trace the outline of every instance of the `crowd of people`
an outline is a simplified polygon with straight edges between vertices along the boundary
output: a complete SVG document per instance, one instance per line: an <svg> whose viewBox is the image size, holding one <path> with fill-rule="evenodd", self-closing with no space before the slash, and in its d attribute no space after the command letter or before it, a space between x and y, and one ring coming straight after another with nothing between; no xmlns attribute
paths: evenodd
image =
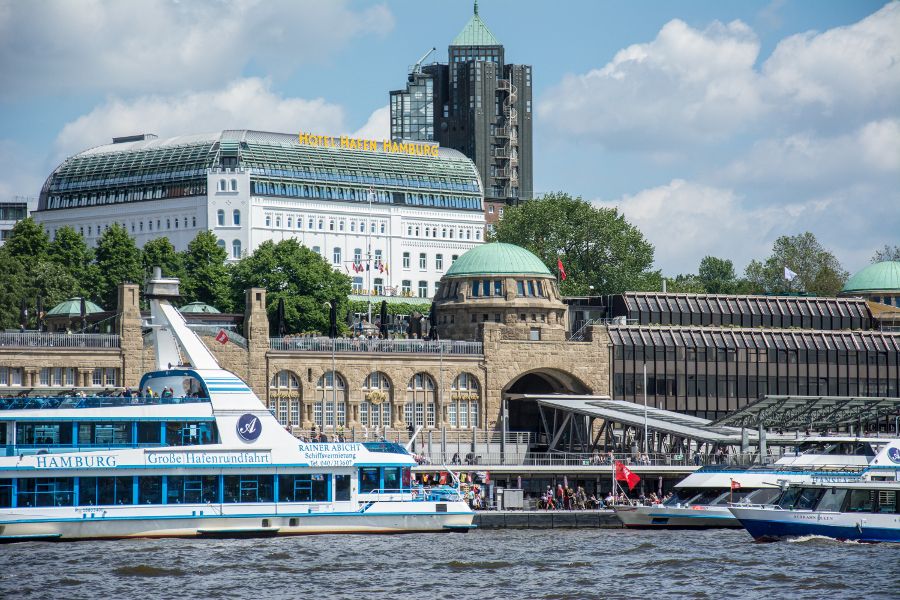
<svg viewBox="0 0 900 600"><path fill-rule="evenodd" d="M661 497L652 491L649 495L642 494L636 498L630 498L621 491L617 494L610 492L603 498L598 498L596 494L588 495L582 486L575 488L558 484L555 490L549 484L542 494L538 504L539 510L592 510L603 509L618 505L631 505L636 506L661 504L671 498L671 493Z"/></svg>

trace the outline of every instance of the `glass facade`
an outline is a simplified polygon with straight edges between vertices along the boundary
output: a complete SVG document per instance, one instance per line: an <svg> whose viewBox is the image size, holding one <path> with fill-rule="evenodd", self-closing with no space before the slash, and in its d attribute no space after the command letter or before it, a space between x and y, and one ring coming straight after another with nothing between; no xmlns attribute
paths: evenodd
<svg viewBox="0 0 900 600"><path fill-rule="evenodd" d="M753 330L744 329L622 326L610 326L609 331L612 343L611 374L613 398L642 403L644 395L643 367L646 363L648 404L654 407L688 413L705 418L716 419L765 395L899 397L900 393L900 334L871 331Z"/></svg>
<svg viewBox="0 0 900 600"><path fill-rule="evenodd" d="M434 139L433 111L434 101L434 80L429 74L415 73L411 75L405 92L399 91L392 92L390 97L391 131L391 140L401 140L430 141Z"/></svg>

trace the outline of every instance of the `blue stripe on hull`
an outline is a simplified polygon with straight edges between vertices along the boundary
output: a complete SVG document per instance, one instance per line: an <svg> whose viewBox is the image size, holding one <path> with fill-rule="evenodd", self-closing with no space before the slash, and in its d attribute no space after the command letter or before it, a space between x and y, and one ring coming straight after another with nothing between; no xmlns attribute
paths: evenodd
<svg viewBox="0 0 900 600"><path fill-rule="evenodd" d="M809 523L761 520L742 520L741 522L750 534L757 540L768 540L811 535L815 535L844 540L849 540L867 542L900 542L900 529L863 527L861 532L857 527L833 526Z"/></svg>

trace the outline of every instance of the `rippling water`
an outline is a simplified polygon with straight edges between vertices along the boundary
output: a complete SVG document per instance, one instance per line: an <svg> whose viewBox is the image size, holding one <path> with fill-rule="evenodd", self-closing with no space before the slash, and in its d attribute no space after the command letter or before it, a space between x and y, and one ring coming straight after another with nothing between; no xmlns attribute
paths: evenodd
<svg viewBox="0 0 900 600"><path fill-rule="evenodd" d="M25 543L0 546L0 598L213 598L418 598L545 598L770 598L900 598L900 544L867 545L837 542L821 538L766 544L754 543L743 530L695 531L635 531L614 529L558 530L484 530L461 534L417 534L393 536L318 536L249 540L138 540L61 543Z"/></svg>

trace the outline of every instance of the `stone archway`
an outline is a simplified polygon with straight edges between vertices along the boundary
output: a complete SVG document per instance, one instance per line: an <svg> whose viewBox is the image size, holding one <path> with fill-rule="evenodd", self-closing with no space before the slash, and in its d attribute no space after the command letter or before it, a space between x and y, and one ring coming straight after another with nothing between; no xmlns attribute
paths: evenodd
<svg viewBox="0 0 900 600"><path fill-rule="evenodd" d="M540 432L540 416L537 403L532 400L521 398L522 394L555 394L582 395L591 394L591 390L579 379L573 375L560 370L552 369L537 369L519 375L503 388L503 397L507 404L509 418L508 425L509 431L521 431Z"/></svg>

